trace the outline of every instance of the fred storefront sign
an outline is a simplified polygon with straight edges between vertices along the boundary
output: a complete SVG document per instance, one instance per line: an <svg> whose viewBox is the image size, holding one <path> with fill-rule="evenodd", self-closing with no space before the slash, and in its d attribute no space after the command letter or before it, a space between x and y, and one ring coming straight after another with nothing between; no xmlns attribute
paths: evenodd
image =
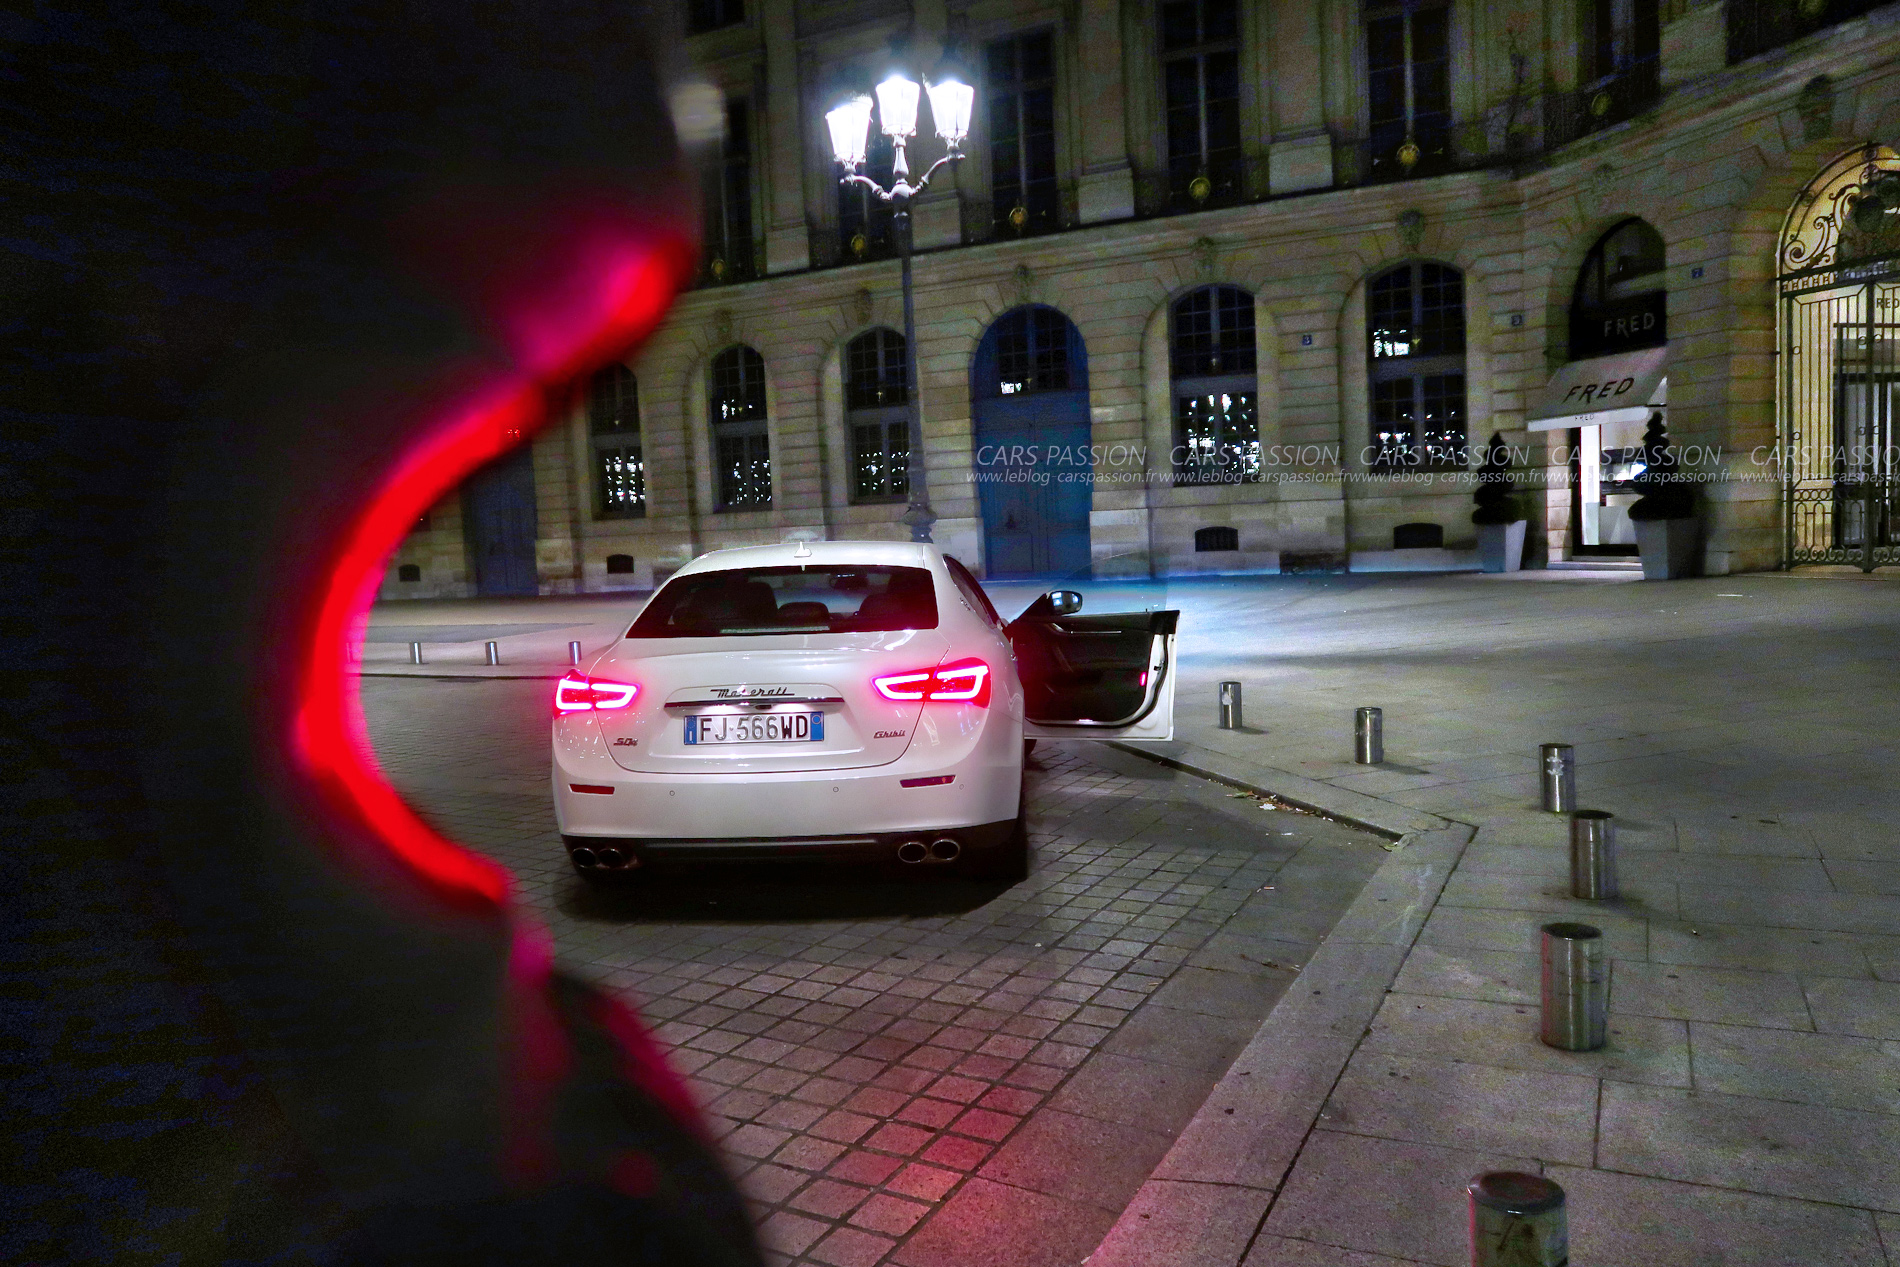
<svg viewBox="0 0 1900 1267"><path fill-rule="evenodd" d="M1652 405L1662 403L1667 347L1655 347L1574 361L1558 369L1529 412L1526 426L1533 431L1645 421Z"/></svg>

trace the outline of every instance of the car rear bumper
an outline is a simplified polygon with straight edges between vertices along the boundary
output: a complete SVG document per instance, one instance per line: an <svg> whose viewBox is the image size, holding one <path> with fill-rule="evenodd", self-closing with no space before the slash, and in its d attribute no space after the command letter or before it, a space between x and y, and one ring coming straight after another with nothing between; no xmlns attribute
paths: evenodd
<svg viewBox="0 0 1900 1267"><path fill-rule="evenodd" d="M925 831L883 832L855 835L755 838L721 837L714 838L563 835L563 842L576 869L586 874L608 876L671 863L785 861L791 862L825 860L906 864L922 871L971 855L991 855L1010 844L1019 824L1012 818L1001 821ZM954 851L944 844L954 842Z"/></svg>

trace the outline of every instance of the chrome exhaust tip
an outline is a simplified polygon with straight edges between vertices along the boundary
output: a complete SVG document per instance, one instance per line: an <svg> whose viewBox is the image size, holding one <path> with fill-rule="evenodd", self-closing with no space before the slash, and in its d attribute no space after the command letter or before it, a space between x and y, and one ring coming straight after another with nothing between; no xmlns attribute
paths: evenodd
<svg viewBox="0 0 1900 1267"><path fill-rule="evenodd" d="M953 861L959 856L961 849L960 843L952 838L945 837L937 840L931 844L929 852L932 861L947 863Z"/></svg>
<svg viewBox="0 0 1900 1267"><path fill-rule="evenodd" d="M598 852L598 860L601 865L611 867L620 867L626 862L627 856L624 850L615 846L602 847Z"/></svg>
<svg viewBox="0 0 1900 1267"><path fill-rule="evenodd" d="M898 859L903 862L913 864L924 861L928 854L928 850L922 841L907 841L898 847L897 852Z"/></svg>
<svg viewBox="0 0 1900 1267"><path fill-rule="evenodd" d="M597 865L598 859L592 848L580 847L571 851L571 859L577 866L590 867Z"/></svg>

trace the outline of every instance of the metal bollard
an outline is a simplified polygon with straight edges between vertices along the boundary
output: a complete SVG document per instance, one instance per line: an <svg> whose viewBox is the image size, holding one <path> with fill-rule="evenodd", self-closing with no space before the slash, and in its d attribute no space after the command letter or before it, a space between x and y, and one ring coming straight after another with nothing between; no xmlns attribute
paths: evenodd
<svg viewBox="0 0 1900 1267"><path fill-rule="evenodd" d="M487 666L499 666L498 646L496 641L490 640L485 643Z"/></svg>
<svg viewBox="0 0 1900 1267"><path fill-rule="evenodd" d="M1547 743L1540 746L1541 772L1541 806L1546 812L1569 813L1576 808L1575 760L1573 747L1567 744Z"/></svg>
<svg viewBox="0 0 1900 1267"><path fill-rule="evenodd" d="M418 641L413 641L409 644L410 654L410 664L415 665L422 665L424 662L422 650L422 644Z"/></svg>
<svg viewBox="0 0 1900 1267"><path fill-rule="evenodd" d="M1377 707L1361 707L1356 710L1354 726L1355 752L1355 762L1361 764L1380 764L1383 760L1382 723L1382 709Z"/></svg>
<svg viewBox="0 0 1900 1267"><path fill-rule="evenodd" d="M580 665L582 657L582 650L580 641L570 641L568 645L571 665L576 666Z"/></svg>
<svg viewBox="0 0 1900 1267"><path fill-rule="evenodd" d="M1600 930L1590 925L1564 922L1543 925L1541 932L1541 1039L1545 1044L1565 1051L1590 1051L1602 1047L1606 1041L1607 977Z"/></svg>
<svg viewBox="0 0 1900 1267"><path fill-rule="evenodd" d="M1242 685L1237 681L1221 681L1218 686L1218 728L1232 730L1241 729L1243 724Z"/></svg>
<svg viewBox="0 0 1900 1267"><path fill-rule="evenodd" d="M1617 897L1615 818L1608 812L1597 810L1577 810L1570 817L1570 872L1572 896L1581 899L1599 900Z"/></svg>
<svg viewBox="0 0 1900 1267"><path fill-rule="evenodd" d="M1565 1267L1569 1262L1565 1194L1561 1186L1546 1178L1521 1172L1502 1171L1482 1173L1468 1184L1472 1267Z"/></svg>

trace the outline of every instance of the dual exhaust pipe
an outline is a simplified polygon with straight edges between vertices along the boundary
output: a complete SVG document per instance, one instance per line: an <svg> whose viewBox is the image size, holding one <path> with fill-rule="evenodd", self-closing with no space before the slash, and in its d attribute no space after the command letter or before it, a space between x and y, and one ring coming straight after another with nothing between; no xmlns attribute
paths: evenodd
<svg viewBox="0 0 1900 1267"><path fill-rule="evenodd" d="M920 840L908 841L899 846L896 852L899 860L907 864L932 863L951 863L961 855L961 845L957 840L943 836L927 844ZM597 848L583 846L571 850L571 859L577 865L585 868L600 867L614 869L638 866L638 860L622 847L610 845Z"/></svg>
<svg viewBox="0 0 1900 1267"><path fill-rule="evenodd" d="M596 867L618 868L638 865L638 859L631 856L629 852L619 846L604 846L597 850L589 847L581 847L571 850L571 857L574 863L583 867Z"/></svg>
<svg viewBox="0 0 1900 1267"><path fill-rule="evenodd" d="M961 845L955 839L944 837L927 844L918 840L908 841L898 847L897 858L907 864L930 863L948 863L953 861L961 854Z"/></svg>

